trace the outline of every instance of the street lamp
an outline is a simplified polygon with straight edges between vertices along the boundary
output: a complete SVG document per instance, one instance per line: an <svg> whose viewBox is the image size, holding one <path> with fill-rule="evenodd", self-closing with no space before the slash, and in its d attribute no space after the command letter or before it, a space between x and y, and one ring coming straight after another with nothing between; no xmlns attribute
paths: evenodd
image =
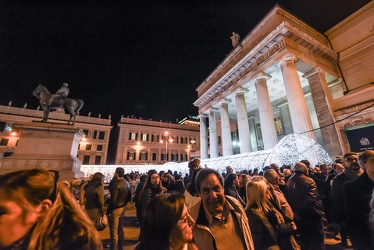
<svg viewBox="0 0 374 250"><path fill-rule="evenodd" d="M163 143L165 139L165 149L166 149L165 153L166 151L165 156L165 160L167 163L168 159L168 153L167 146L168 148L168 143L172 143L173 141L173 140L169 134L169 132L167 131L165 131L164 136L164 140L160 140L161 143Z"/></svg>

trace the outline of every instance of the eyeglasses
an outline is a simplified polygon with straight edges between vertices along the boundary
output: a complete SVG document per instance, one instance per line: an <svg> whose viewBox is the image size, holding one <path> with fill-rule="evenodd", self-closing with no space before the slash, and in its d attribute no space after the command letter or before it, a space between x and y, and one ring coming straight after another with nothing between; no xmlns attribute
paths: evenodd
<svg viewBox="0 0 374 250"><path fill-rule="evenodd" d="M358 159L356 158L346 158L345 161L349 162L353 162L354 161L358 162Z"/></svg>
<svg viewBox="0 0 374 250"><path fill-rule="evenodd" d="M189 213L185 213L187 214L182 218L184 219L182 219L177 222L179 224L183 223L187 224L195 222L194 221L190 214Z"/></svg>

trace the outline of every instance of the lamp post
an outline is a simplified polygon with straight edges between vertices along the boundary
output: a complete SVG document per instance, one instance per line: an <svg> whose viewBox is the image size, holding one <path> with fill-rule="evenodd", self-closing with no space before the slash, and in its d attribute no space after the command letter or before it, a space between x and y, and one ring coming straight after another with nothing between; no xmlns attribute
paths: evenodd
<svg viewBox="0 0 374 250"><path fill-rule="evenodd" d="M168 151L167 146L168 148L168 143L172 143L173 141L173 140L169 134L168 130L167 132L166 130L164 134L165 143L165 147L166 151L165 156L165 160L167 163L168 159ZM159 142L163 143L164 141L162 140Z"/></svg>

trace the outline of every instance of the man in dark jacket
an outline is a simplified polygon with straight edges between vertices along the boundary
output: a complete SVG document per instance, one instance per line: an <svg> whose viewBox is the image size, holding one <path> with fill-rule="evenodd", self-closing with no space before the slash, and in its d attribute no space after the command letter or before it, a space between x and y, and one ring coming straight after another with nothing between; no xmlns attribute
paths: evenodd
<svg viewBox="0 0 374 250"><path fill-rule="evenodd" d="M294 213L294 217L301 239L301 249L305 250L310 249L312 250L325 249L324 242L324 231L322 222L322 218L324 214L321 200L318 193L315 181L308 176L308 168L304 163L300 162L295 165L295 173L291 176L286 185L287 194L286 195L288 201Z"/></svg>
<svg viewBox="0 0 374 250"><path fill-rule="evenodd" d="M123 245L124 238L123 225L123 218L125 210L125 207L131 199L131 195L129 183L123 179L124 171L125 170L121 167L116 168L114 176L109 186L110 193L111 195L107 212L108 216L110 232L110 249L113 250L122 249Z"/></svg>
<svg viewBox="0 0 374 250"><path fill-rule="evenodd" d="M372 241L370 232L372 229L369 224L370 204L374 187L374 150L367 150L359 155L359 162L361 166L365 171L364 173L352 181L348 181L344 186L344 198L345 204L344 208L348 235L352 243L353 249L374 249L374 245Z"/></svg>

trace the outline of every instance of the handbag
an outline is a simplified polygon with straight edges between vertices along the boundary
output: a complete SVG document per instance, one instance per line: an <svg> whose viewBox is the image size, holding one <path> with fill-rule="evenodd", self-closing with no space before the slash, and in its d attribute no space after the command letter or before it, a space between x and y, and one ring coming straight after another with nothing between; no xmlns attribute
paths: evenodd
<svg viewBox="0 0 374 250"><path fill-rule="evenodd" d="M99 215L95 223L95 227L97 230L98 231L102 231L106 228L108 224L108 220L107 215L104 214L102 210L101 210Z"/></svg>

